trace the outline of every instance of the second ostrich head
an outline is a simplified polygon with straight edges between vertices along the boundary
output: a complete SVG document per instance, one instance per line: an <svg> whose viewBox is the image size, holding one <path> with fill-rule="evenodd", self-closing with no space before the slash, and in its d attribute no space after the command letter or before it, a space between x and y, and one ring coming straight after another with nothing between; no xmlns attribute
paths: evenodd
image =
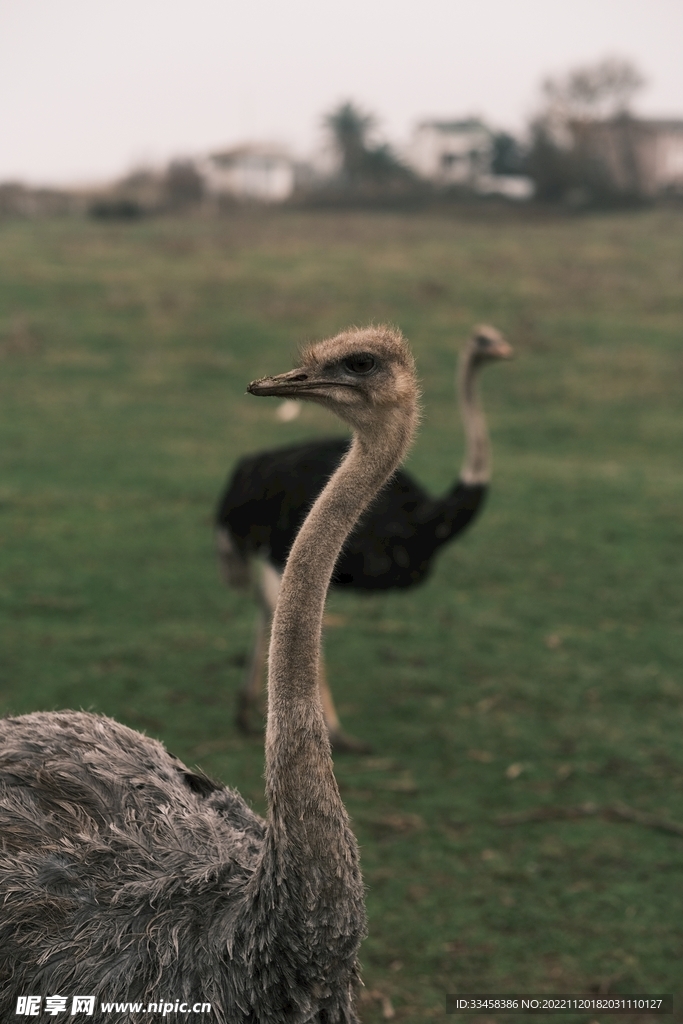
<svg viewBox="0 0 683 1024"><path fill-rule="evenodd" d="M476 365L481 365L487 362L499 360L506 360L512 358L514 353L512 348L500 331L489 325L483 324L475 327L468 345L466 351Z"/></svg>
<svg viewBox="0 0 683 1024"><path fill-rule="evenodd" d="M387 420L391 420L396 412L404 412L414 421L418 390L416 382L414 361L399 331L383 326L345 331L332 338L311 345L302 350L299 367L286 373L263 378L249 384L248 391L255 395L288 397L313 401L326 407L354 428L362 432L388 426Z"/></svg>
<svg viewBox="0 0 683 1024"><path fill-rule="evenodd" d="M478 325L474 330L461 355L458 374L458 387L460 394L461 413L466 435L466 452L460 475L461 482L471 486L482 486L488 484L491 472L491 459L486 421L477 396L476 381L480 368L492 362L510 359L513 355L513 349L499 331L490 325Z"/></svg>

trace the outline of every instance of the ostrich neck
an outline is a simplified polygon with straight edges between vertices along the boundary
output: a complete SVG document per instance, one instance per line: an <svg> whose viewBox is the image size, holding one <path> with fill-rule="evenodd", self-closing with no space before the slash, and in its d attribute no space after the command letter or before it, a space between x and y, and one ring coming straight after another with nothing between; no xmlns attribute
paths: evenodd
<svg viewBox="0 0 683 1024"><path fill-rule="evenodd" d="M319 697L318 676L323 610L330 579L343 543L362 512L400 463L412 436L416 413L392 410L379 429L356 431L350 450L314 504L295 541L284 572L271 635L268 690L269 709L266 742L266 779L271 829L303 830L309 845L323 849L335 840L341 820L347 821L333 774L328 738Z"/></svg>
<svg viewBox="0 0 683 1024"><path fill-rule="evenodd" d="M294 1024L323 1019L349 1023L357 1020L351 1004L358 977L357 951L365 931L364 892L357 845L334 778L329 742L319 695L318 672L322 619L327 588L341 547L361 513L400 462L411 438L415 409L387 416L382 429L357 432L347 455L311 509L295 541L284 572L271 633L266 744L266 791L269 813L261 858L248 884L248 896L238 917L236 949L241 941L257 1009L254 1020L272 1021L291 1020Z"/></svg>
<svg viewBox="0 0 683 1024"><path fill-rule="evenodd" d="M488 484L491 474L491 461L489 440L485 418L478 394L477 381L479 365L471 351L463 357L459 374L459 390L460 406L466 441L465 454L461 469L460 478L463 483L471 485Z"/></svg>

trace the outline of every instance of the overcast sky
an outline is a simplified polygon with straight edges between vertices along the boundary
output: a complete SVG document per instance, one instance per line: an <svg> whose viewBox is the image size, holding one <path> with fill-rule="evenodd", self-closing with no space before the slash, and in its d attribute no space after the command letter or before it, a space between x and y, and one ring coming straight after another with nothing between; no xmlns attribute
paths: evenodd
<svg viewBox="0 0 683 1024"><path fill-rule="evenodd" d="M639 66L649 82L635 103L642 113L683 116L683 0L245 0L0 0L0 178L62 183L102 180L134 166L254 139L283 140L304 156L319 144L321 115L348 97L379 116L384 137L400 145L420 117L479 114L498 127L520 130L536 103L541 78L608 55L628 56Z"/></svg>

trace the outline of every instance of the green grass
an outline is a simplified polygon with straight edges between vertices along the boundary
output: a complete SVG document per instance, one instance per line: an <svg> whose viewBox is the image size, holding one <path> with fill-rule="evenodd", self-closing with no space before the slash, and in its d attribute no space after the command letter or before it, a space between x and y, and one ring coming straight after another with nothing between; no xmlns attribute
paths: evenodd
<svg viewBox="0 0 683 1024"><path fill-rule="evenodd" d="M516 362L489 370L483 383L495 458L494 486L486 510L471 532L444 552L430 581L415 593L331 597L329 609L339 623L325 638L332 684L347 730L373 743L375 757L338 757L336 771L361 844L371 929L363 950L366 1024L379 1022L388 997L399 1021L445 1020L445 992L662 992L681 992L683 840L675 835L601 816L500 827L496 815L540 807L617 802L683 822L683 212L659 211L553 221L299 212L107 225L70 220L0 225L0 705L5 713L67 707L94 708L164 739L173 751L234 786L263 811L262 743L235 734L232 704L252 635L255 606L219 583L212 550L211 513L229 468L242 453L339 428L312 406L290 425L275 421L275 404L244 395L249 379L290 368L298 342L371 320L398 323L413 344L424 386L425 418L409 467L435 493L454 481L462 437L452 396L455 352L473 322L487 320L504 330L519 352Z"/></svg>

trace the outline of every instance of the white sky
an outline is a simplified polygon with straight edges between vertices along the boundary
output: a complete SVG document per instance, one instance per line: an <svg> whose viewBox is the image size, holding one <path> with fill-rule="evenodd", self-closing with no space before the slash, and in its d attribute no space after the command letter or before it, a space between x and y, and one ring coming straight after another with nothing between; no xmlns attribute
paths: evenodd
<svg viewBox="0 0 683 1024"><path fill-rule="evenodd" d="M482 115L497 127L519 130L535 106L540 78L607 55L627 56L638 64L650 83L634 104L642 113L683 116L683 0L98 0L0 0L0 178L62 183L97 180L122 173L133 165L196 153L250 139L280 140L304 154L319 144L321 115L347 97L380 116L383 136L400 145L420 117Z"/></svg>

